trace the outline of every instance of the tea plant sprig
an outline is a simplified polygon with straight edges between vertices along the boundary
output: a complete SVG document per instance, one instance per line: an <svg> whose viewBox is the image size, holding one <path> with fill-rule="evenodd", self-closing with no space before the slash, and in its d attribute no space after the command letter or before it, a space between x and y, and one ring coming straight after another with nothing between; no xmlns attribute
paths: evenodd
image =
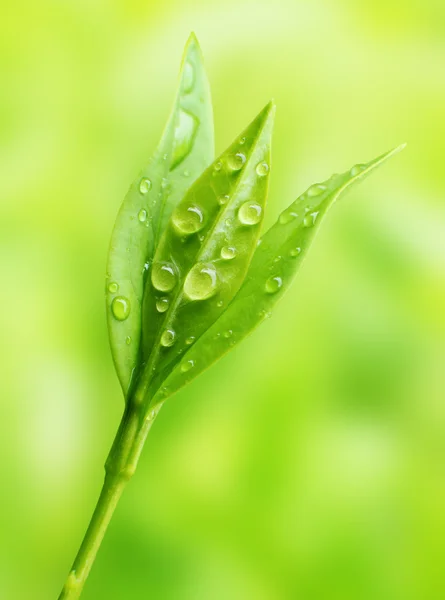
<svg viewBox="0 0 445 600"><path fill-rule="evenodd" d="M213 161L213 121L209 87L197 39L192 35L187 44L182 64L178 93L162 139L148 164L131 186L117 217L111 240L106 281L106 303L111 351L125 399L124 414L106 463L104 484L89 526L59 599L72 600L79 598L111 518L125 486L134 473L148 432L165 400L227 352L266 318L291 283L328 209L342 193L404 147L399 147L366 164L357 164L348 171L311 186L280 215L275 225L259 238L267 195L270 171L270 148L275 107L271 101L220 157Z"/></svg>

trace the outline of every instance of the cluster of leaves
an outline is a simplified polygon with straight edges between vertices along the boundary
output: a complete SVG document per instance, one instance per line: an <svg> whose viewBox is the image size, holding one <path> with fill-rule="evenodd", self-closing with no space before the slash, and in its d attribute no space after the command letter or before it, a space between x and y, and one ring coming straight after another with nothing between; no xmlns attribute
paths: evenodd
<svg viewBox="0 0 445 600"><path fill-rule="evenodd" d="M261 225L267 196L270 171L270 148L275 105L269 103L221 156L214 160L213 119L209 86L197 40L192 34L185 49L178 91L172 112L158 147L145 168L131 186L119 212L111 239L106 284L106 301L111 348L116 369L126 400L142 407L143 414L148 415L167 398L219 358L249 333L265 318L290 284L327 210L343 191L400 149L394 150L366 164L356 165L348 171L311 186L279 216L278 221L260 238Z"/></svg>

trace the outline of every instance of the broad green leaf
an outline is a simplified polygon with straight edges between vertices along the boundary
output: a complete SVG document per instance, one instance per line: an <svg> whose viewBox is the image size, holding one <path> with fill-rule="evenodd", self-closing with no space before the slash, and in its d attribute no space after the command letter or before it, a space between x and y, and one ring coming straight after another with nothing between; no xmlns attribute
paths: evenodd
<svg viewBox="0 0 445 600"><path fill-rule="evenodd" d="M328 209L339 196L343 192L404 147L402 146L364 165L356 165L349 171L340 175L334 175L324 183L313 185L281 214L276 224L271 227L261 239L254 255L244 283L228 307L214 323L190 348L176 367L166 379L163 385L152 402L152 406L158 404L194 378L222 356L252 331L261 321L270 316L272 309L290 285Z"/></svg>
<svg viewBox="0 0 445 600"><path fill-rule="evenodd" d="M241 135L198 179L175 209L157 248L144 293L143 316L143 359L146 365L138 387L152 394L190 346L224 311L242 284L258 240L267 195L270 166L270 148L274 111L273 103L269 103Z"/></svg>
<svg viewBox="0 0 445 600"><path fill-rule="evenodd" d="M214 159L213 122L210 92L198 43L193 33L186 46L181 71L178 91L172 112L158 147L146 166L130 187L119 212L112 235L107 268L106 289L106 303L110 344L117 373L125 396L128 390L133 372L137 368L140 355L141 323L141 311L145 274L151 263L156 246L174 207L179 201L193 182Z"/></svg>

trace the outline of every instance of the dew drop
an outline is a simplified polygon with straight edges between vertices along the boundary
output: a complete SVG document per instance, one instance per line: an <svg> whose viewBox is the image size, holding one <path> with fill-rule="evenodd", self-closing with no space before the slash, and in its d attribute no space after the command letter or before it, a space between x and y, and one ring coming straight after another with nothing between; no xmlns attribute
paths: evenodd
<svg viewBox="0 0 445 600"><path fill-rule="evenodd" d="M226 204L229 200L230 199L229 195L220 195L218 198L218 203L222 206Z"/></svg>
<svg viewBox="0 0 445 600"><path fill-rule="evenodd" d="M281 278L282 277L276 276L268 279L266 282L265 288L267 293L272 294L276 293L282 286L283 282Z"/></svg>
<svg viewBox="0 0 445 600"><path fill-rule="evenodd" d="M115 293L118 291L119 287L119 286L117 283L113 282L111 282L108 287L108 291L111 293Z"/></svg>
<svg viewBox="0 0 445 600"><path fill-rule="evenodd" d="M196 116L186 111L181 109L178 115L175 127L174 136L174 142L170 168L170 170L175 169L188 156L192 149L198 128L200 123Z"/></svg>
<svg viewBox="0 0 445 600"><path fill-rule="evenodd" d="M246 137L242 137L239 141L240 145L244 145L246 141Z"/></svg>
<svg viewBox="0 0 445 600"><path fill-rule="evenodd" d="M214 165L214 171L218 171L217 172L221 170L222 166L222 165L221 161L217 161Z"/></svg>
<svg viewBox="0 0 445 600"><path fill-rule="evenodd" d="M151 280L154 287L158 290L163 292L167 292L172 290L176 284L176 274L172 263L154 263L151 275Z"/></svg>
<svg viewBox="0 0 445 600"><path fill-rule="evenodd" d="M355 176L359 175L360 173L366 169L366 165L364 164L358 164L351 168L350 175L354 177Z"/></svg>
<svg viewBox="0 0 445 600"><path fill-rule="evenodd" d="M126 344L129 345L131 344L131 338L132 337L128 336L126 338Z"/></svg>
<svg viewBox="0 0 445 600"><path fill-rule="evenodd" d="M193 359L185 361L181 364L181 371L183 372L187 372L191 370L194 367L195 363Z"/></svg>
<svg viewBox="0 0 445 600"><path fill-rule="evenodd" d="M313 212L309 214L307 214L304 218L303 223L304 227L308 228L312 227L315 223L319 213L317 212Z"/></svg>
<svg viewBox="0 0 445 600"><path fill-rule="evenodd" d="M224 335L223 333L224 338L228 339L233 335L233 331L232 330L228 330L224 332Z"/></svg>
<svg viewBox="0 0 445 600"><path fill-rule="evenodd" d="M147 217L147 212L145 209L141 209L138 214L138 220L142 223L146 221Z"/></svg>
<svg viewBox="0 0 445 600"><path fill-rule="evenodd" d="M162 178L161 183L161 187L162 189L166 189L168 186L168 179L166 178Z"/></svg>
<svg viewBox="0 0 445 600"><path fill-rule="evenodd" d="M189 93L193 90L195 76L194 71L193 65L187 61L184 66L183 75L183 90L185 93Z"/></svg>
<svg viewBox="0 0 445 600"><path fill-rule="evenodd" d="M217 272L215 268L212 264L200 263L196 263L192 268L187 275L184 284L184 294L191 300L203 300L209 298L215 293L217 285Z"/></svg>
<svg viewBox="0 0 445 600"><path fill-rule="evenodd" d="M117 320L122 321L126 320L130 313L130 302L126 297L122 296L118 296L113 299L111 306L112 311L113 315Z"/></svg>
<svg viewBox="0 0 445 600"><path fill-rule="evenodd" d="M233 220L229 218L225 220L225 223L226 227L231 227L233 221L231 221Z"/></svg>
<svg viewBox="0 0 445 600"><path fill-rule="evenodd" d="M150 179L146 178L142 178L140 182L139 189L141 194L145 194L149 192L150 191L152 187L152 183Z"/></svg>
<svg viewBox="0 0 445 600"><path fill-rule="evenodd" d="M241 223L248 225L253 225L257 224L261 220L262 210L261 206L254 202L248 201L243 204L240 208L238 212L238 217Z"/></svg>
<svg viewBox="0 0 445 600"><path fill-rule="evenodd" d="M222 259L227 260L232 260L236 255L236 248L232 247L225 246L221 248L221 250L220 254Z"/></svg>
<svg viewBox="0 0 445 600"><path fill-rule="evenodd" d="M186 338L185 342L188 346L189 345L193 344L196 338L193 336L188 336L190 337Z"/></svg>
<svg viewBox="0 0 445 600"><path fill-rule="evenodd" d="M166 347L170 347L174 344L176 337L176 335L174 331L170 329L165 329L161 336L160 342L162 346Z"/></svg>
<svg viewBox="0 0 445 600"><path fill-rule="evenodd" d="M291 211L286 211L282 213L281 213L278 220L281 225L285 225L291 222L296 218L298 217L298 213Z"/></svg>
<svg viewBox="0 0 445 600"><path fill-rule="evenodd" d="M167 297L163 297L156 300L156 308L158 312L163 313L168 309L169 304L169 300Z"/></svg>
<svg viewBox="0 0 445 600"><path fill-rule="evenodd" d="M234 155L230 155L227 159L227 163L229 167L232 171L239 171L244 165L246 161L246 156L242 153L237 153Z"/></svg>
<svg viewBox="0 0 445 600"><path fill-rule="evenodd" d="M221 300L217 302L217 307L221 308L223 305L224 304L222 300Z"/></svg>
<svg viewBox="0 0 445 600"><path fill-rule="evenodd" d="M266 176L269 171L269 166L267 162L260 162L256 167L256 172L258 176L262 177Z"/></svg>
<svg viewBox="0 0 445 600"><path fill-rule="evenodd" d="M323 193L327 189L325 185L321 184L313 184L307 191L308 196L310 197L314 197L318 196Z"/></svg>
<svg viewBox="0 0 445 600"><path fill-rule="evenodd" d="M183 176L185 177L189 177L190 175L190 171L188 170L184 170L183 172Z"/></svg>
<svg viewBox="0 0 445 600"><path fill-rule="evenodd" d="M174 211L172 217L173 224L180 233L188 235L198 232L204 227L204 215L201 209L195 205L190 205L188 206L180 204Z"/></svg>
<svg viewBox="0 0 445 600"><path fill-rule="evenodd" d="M296 247L296 248L291 249L289 253L291 257L295 258L296 257L301 253L301 249L300 247Z"/></svg>

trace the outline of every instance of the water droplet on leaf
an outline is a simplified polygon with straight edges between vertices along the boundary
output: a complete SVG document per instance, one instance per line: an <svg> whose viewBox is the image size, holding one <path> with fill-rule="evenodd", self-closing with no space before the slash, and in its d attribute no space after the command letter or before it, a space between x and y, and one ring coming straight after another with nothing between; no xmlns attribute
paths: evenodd
<svg viewBox="0 0 445 600"><path fill-rule="evenodd" d="M314 197L318 196L324 192L327 189L325 185L321 184L313 184L307 191L307 195L310 197Z"/></svg>
<svg viewBox="0 0 445 600"><path fill-rule="evenodd" d="M113 282L111 282L108 287L108 291L111 293L115 293L118 291L119 287L119 286L117 283Z"/></svg>
<svg viewBox="0 0 445 600"><path fill-rule="evenodd" d="M170 347L174 344L176 337L176 335L174 331L170 329L167 329L162 333L160 341L162 346L166 347Z"/></svg>
<svg viewBox="0 0 445 600"><path fill-rule="evenodd" d="M268 279L266 282L265 288L267 293L272 294L276 293L282 286L283 282L281 278L282 277L276 276Z"/></svg>
<svg viewBox="0 0 445 600"><path fill-rule="evenodd" d="M185 280L184 285L184 294L191 300L203 300L212 296L216 290L217 284L217 272L215 268L212 264L198 263L192 267Z"/></svg>
<svg viewBox="0 0 445 600"><path fill-rule="evenodd" d="M218 198L218 203L222 206L226 204L229 200L230 199L229 195L220 195Z"/></svg>
<svg viewBox="0 0 445 600"><path fill-rule="evenodd" d="M260 162L256 167L256 172L258 175L258 176L262 177L266 176L269 171L269 167L268 163L264 162Z"/></svg>
<svg viewBox="0 0 445 600"><path fill-rule="evenodd" d="M141 209L138 214L138 218L141 223L145 222L147 218L147 212L145 209Z"/></svg>
<svg viewBox="0 0 445 600"><path fill-rule="evenodd" d="M181 233L189 235L197 232L204 227L204 215L201 209L197 205L186 206L181 204L173 211L172 221L177 230Z"/></svg>
<svg viewBox="0 0 445 600"><path fill-rule="evenodd" d="M238 217L241 223L248 225L252 225L257 224L261 220L262 210L261 206L254 202L248 201L243 204L240 208L238 212Z"/></svg>
<svg viewBox="0 0 445 600"><path fill-rule="evenodd" d="M169 263L155 263L152 270L151 277L152 283L155 288L160 291L165 292L171 291L175 287L176 283L176 275L175 270L173 264Z"/></svg>
<svg viewBox="0 0 445 600"><path fill-rule="evenodd" d="M189 154L192 148L199 125L199 121L193 114L181 109L179 112L176 123L174 135L174 144L171 161L170 170L175 169Z"/></svg>
<svg viewBox="0 0 445 600"><path fill-rule="evenodd" d="M189 93L192 91L194 84L194 79L195 77L193 65L187 61L184 66L183 77L183 90L185 93Z"/></svg>
<svg viewBox="0 0 445 600"><path fill-rule="evenodd" d="M296 257L301 253L301 249L300 247L296 247L296 248L291 249L289 253L291 257Z"/></svg>
<svg viewBox="0 0 445 600"><path fill-rule="evenodd" d="M150 191L152 187L152 183L150 179L146 178L142 178L140 182L139 189L141 194L145 194L149 192Z"/></svg>
<svg viewBox="0 0 445 600"><path fill-rule="evenodd" d="M182 372L186 372L190 370L194 367L194 360L185 360L181 365L181 370Z"/></svg>
<svg viewBox="0 0 445 600"><path fill-rule="evenodd" d="M285 211L280 215L278 220L281 225L285 225L289 223L299 216L298 215L297 213L292 211Z"/></svg>
<svg viewBox="0 0 445 600"><path fill-rule="evenodd" d="M367 168L365 164L358 164L354 166L353 166L350 172L350 175L354 177L358 175Z"/></svg>
<svg viewBox="0 0 445 600"><path fill-rule="evenodd" d="M126 320L130 313L130 302L126 297L122 296L118 296L113 299L111 306L112 311L113 315L117 320L122 321Z"/></svg>
<svg viewBox="0 0 445 600"><path fill-rule="evenodd" d="M167 297L163 297L156 300L156 308L158 312L163 313L168 309L169 304L169 300Z"/></svg>
<svg viewBox="0 0 445 600"><path fill-rule="evenodd" d="M221 258L225 260L229 260L233 259L236 255L236 249L233 247L229 247L225 246L221 248L221 253L220 251Z"/></svg>
<svg viewBox="0 0 445 600"><path fill-rule="evenodd" d="M232 171L239 171L244 165L246 161L246 156L242 153L237 153L234 155L230 155L227 159L227 163L229 167Z"/></svg>
<svg viewBox="0 0 445 600"><path fill-rule="evenodd" d="M317 212L312 212L314 213L307 214L304 218L303 223L304 227L308 228L313 226L315 224L317 217L319 213Z"/></svg>
<svg viewBox="0 0 445 600"><path fill-rule="evenodd" d="M126 344L129 345L131 344L131 338L132 337L128 336L126 338Z"/></svg>
<svg viewBox="0 0 445 600"><path fill-rule="evenodd" d="M193 344L196 338L193 336L189 336L191 337L186 338L185 342L188 346L189 345Z"/></svg>

